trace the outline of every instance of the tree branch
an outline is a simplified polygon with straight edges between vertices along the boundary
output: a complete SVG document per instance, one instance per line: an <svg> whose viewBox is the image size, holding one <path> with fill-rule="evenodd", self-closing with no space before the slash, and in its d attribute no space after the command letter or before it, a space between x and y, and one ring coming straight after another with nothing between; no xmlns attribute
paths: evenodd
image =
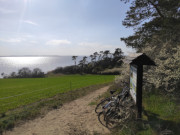
<svg viewBox="0 0 180 135"><path fill-rule="evenodd" d="M157 6L158 5L154 4L151 0L148 0L148 1L156 10L160 16L160 17L165 18L163 14L162 14L160 10Z"/></svg>

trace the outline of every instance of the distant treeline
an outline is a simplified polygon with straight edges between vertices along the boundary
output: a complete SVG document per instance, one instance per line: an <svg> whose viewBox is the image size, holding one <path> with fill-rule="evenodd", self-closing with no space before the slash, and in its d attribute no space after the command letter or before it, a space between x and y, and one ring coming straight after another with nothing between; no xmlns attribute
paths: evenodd
<svg viewBox="0 0 180 135"><path fill-rule="evenodd" d="M119 73L118 69L117 71L116 69L120 67L122 65L123 53L121 49L119 48L118 48L112 53L108 50L105 51L95 52L91 55L90 54L89 58L86 56L82 57L84 58L77 63L77 57L79 56L72 56L72 60L74 61L74 65L70 66L62 67L57 67L55 70L51 71L50 72L50 73L59 74L101 74L118 75ZM29 68L25 67L20 69L19 68L18 72L13 72L8 75L4 73L0 74L4 77L2 78L40 78L45 77L45 74L41 69L37 68L30 70Z"/></svg>
<svg viewBox="0 0 180 135"><path fill-rule="evenodd" d="M32 70L31 70L28 68L24 67L24 68L19 69L17 73L15 72L13 72L8 75L7 75L3 73L1 74L3 77L4 78L41 78L45 77L44 71L43 73L42 70L38 68L36 68Z"/></svg>
<svg viewBox="0 0 180 135"><path fill-rule="evenodd" d="M74 61L74 65L70 66L63 67L59 67L52 71L52 72L56 74L60 73L65 74L84 74L82 73L91 74L119 74L119 71L112 70L112 73L110 69L114 69L112 68L120 67L122 63L123 53L121 49L119 48L118 48L112 53L108 50L105 51L95 52L91 55L90 54L89 58L86 56L84 56L82 60L80 60L77 64L77 57L79 56L72 56L72 60ZM103 72L106 70L108 70L108 72Z"/></svg>

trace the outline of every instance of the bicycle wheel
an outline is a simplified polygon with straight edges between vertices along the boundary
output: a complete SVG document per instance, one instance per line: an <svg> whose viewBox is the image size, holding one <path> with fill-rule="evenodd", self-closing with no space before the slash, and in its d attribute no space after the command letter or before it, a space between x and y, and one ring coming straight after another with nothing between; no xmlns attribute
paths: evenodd
<svg viewBox="0 0 180 135"><path fill-rule="evenodd" d="M106 126L106 122L105 119L103 111L102 113L101 111L98 115L98 119L100 123L104 126Z"/></svg>
<svg viewBox="0 0 180 135"><path fill-rule="evenodd" d="M106 127L110 129L112 129L118 126L119 127L123 125L125 121L126 122L129 118L130 119L132 115L131 116L131 111L130 109L123 106L119 106L119 108L114 111L113 111L110 113L106 115Z"/></svg>
<svg viewBox="0 0 180 135"><path fill-rule="evenodd" d="M125 106L126 107L131 107L135 105L135 103L134 103L132 98L130 97L128 97L124 99L121 103L121 105Z"/></svg>
<svg viewBox="0 0 180 135"><path fill-rule="evenodd" d="M106 126L108 129L112 129L118 126L119 125L118 118L118 114L116 112L112 112L106 115Z"/></svg>
<svg viewBox="0 0 180 135"><path fill-rule="evenodd" d="M135 114L136 114L134 110L132 109L134 108L128 108L128 107L124 110L126 111L125 116L126 118L125 119L126 121L131 120L134 118L135 118Z"/></svg>
<svg viewBox="0 0 180 135"><path fill-rule="evenodd" d="M103 111L103 106L107 104L110 100L110 98L107 98L103 100L96 106L95 111L97 113L99 113Z"/></svg>
<svg viewBox="0 0 180 135"><path fill-rule="evenodd" d="M131 108L126 107L122 107L121 110L122 111L118 113L120 117L118 118L120 118L119 121L120 123L124 123L128 121L129 120L131 120L133 115L132 112Z"/></svg>

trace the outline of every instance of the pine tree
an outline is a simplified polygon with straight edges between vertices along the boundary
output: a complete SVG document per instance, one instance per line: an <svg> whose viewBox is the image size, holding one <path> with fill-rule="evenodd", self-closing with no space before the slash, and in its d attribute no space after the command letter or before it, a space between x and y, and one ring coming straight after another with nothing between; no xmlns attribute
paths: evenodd
<svg viewBox="0 0 180 135"><path fill-rule="evenodd" d="M134 34L128 37L122 38L120 39L125 42L127 46L130 46L134 48L140 49L146 46L146 43L150 43L154 38L158 36L160 38L165 41L172 41L173 45L177 45L180 41L180 1L178 0L133 0L130 7L129 11L127 11L126 16L122 24L128 28L130 27L134 28L135 32ZM125 2L125 3L130 1L128 0L120 0Z"/></svg>

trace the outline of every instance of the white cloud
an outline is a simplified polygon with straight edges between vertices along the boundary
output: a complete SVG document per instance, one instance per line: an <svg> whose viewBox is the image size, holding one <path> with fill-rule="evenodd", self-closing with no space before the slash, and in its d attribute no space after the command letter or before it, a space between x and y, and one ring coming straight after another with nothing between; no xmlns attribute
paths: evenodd
<svg viewBox="0 0 180 135"><path fill-rule="evenodd" d="M15 43L19 43L23 41L25 39L19 38L11 38L9 39L0 39L0 41L4 42Z"/></svg>
<svg viewBox="0 0 180 135"><path fill-rule="evenodd" d="M22 22L27 23L32 25L36 25L37 27L38 24L32 21L28 20L25 20Z"/></svg>
<svg viewBox="0 0 180 135"><path fill-rule="evenodd" d="M51 41L47 41L46 44L49 45L60 45L71 44L71 42L67 40L49 40Z"/></svg>
<svg viewBox="0 0 180 135"><path fill-rule="evenodd" d="M101 51L108 50L112 50L112 48L117 47L119 46L104 44L96 42L82 42L78 44L79 46L80 47L86 49L94 50L97 49L95 50L100 51L103 50Z"/></svg>
<svg viewBox="0 0 180 135"><path fill-rule="evenodd" d="M10 39L6 42L17 43L18 41L18 43L22 41L22 39L18 38L14 38L16 39Z"/></svg>
<svg viewBox="0 0 180 135"><path fill-rule="evenodd" d="M0 8L0 13L7 14L15 13L16 11L15 10L11 10L3 8Z"/></svg>
<svg viewBox="0 0 180 135"><path fill-rule="evenodd" d="M111 45L95 42L80 42L76 48L75 50L74 48L74 53L80 55L89 55L95 53L93 52L98 52L108 50L110 50L110 52L114 52L115 48L119 48L119 46L115 45Z"/></svg>
<svg viewBox="0 0 180 135"><path fill-rule="evenodd" d="M36 41L30 41L30 43L35 44L39 42Z"/></svg>
<svg viewBox="0 0 180 135"><path fill-rule="evenodd" d="M82 42L78 44L80 46L86 48L91 48L98 47L102 46L101 43L93 42Z"/></svg>

